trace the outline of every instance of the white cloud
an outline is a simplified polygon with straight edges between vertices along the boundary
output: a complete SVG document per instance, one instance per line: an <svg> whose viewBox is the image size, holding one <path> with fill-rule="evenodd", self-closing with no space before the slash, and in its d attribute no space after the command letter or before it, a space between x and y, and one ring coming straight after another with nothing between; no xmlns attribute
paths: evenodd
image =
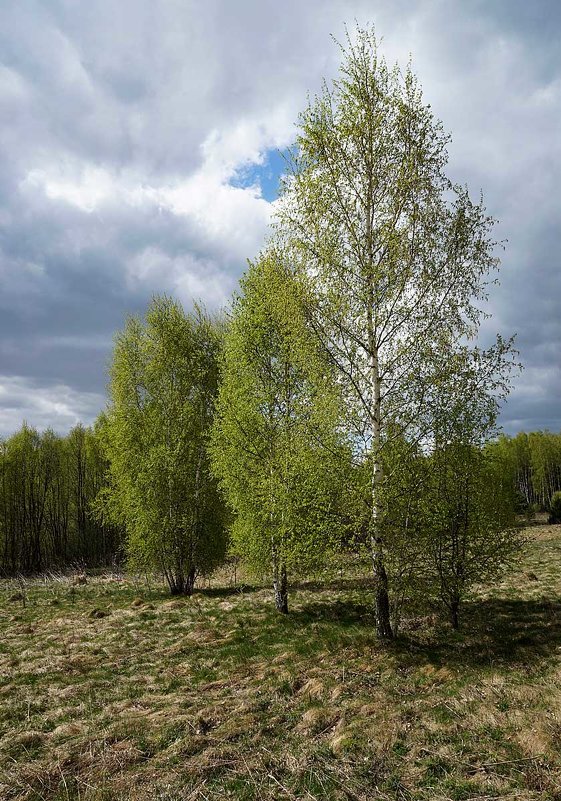
<svg viewBox="0 0 561 801"><path fill-rule="evenodd" d="M17 103L28 98L28 88L25 82L17 72L3 64L0 64L0 106L5 112L11 107L17 107Z"/></svg>
<svg viewBox="0 0 561 801"><path fill-rule="evenodd" d="M89 214L94 211L105 202L116 195L120 188L119 184L111 174L106 170L86 164L73 176L69 175L70 170L59 167L55 169L36 168L29 171L22 183L22 189L42 189L48 198L54 200L62 200Z"/></svg>
<svg viewBox="0 0 561 801"><path fill-rule="evenodd" d="M32 168L19 185L24 193L40 190L51 200L65 202L85 213L110 214L112 209L123 204L130 207L150 206L188 219L192 227L213 249L241 262L256 253L264 239L271 216L271 204L262 198L259 185L244 187L231 186L229 182L239 170L250 165L262 163L266 150L287 145L291 134L284 108L265 125L242 120L230 130L221 133L213 129L202 144L203 162L192 174L165 184L151 184L135 173L108 169L74 161L45 168ZM135 277L141 281L143 272L136 270ZM202 284L203 295L209 292ZM184 261L189 262L189 254L185 254Z"/></svg>
<svg viewBox="0 0 561 801"><path fill-rule="evenodd" d="M132 257L127 265L128 278L132 285L138 282L144 284L154 294L163 292L172 293L188 308L197 300L202 300L209 308L219 308L226 305L234 287L234 280L221 274L209 260L198 260L190 254L175 257L171 257L152 245Z"/></svg>
<svg viewBox="0 0 561 801"><path fill-rule="evenodd" d="M0 436L7 436L20 428L24 419L29 425L42 430L51 426L56 432L65 433L77 423L91 424L105 403L103 395L97 393L79 392L64 384L56 384L48 386L38 386L32 379L16 376L0 376Z"/></svg>

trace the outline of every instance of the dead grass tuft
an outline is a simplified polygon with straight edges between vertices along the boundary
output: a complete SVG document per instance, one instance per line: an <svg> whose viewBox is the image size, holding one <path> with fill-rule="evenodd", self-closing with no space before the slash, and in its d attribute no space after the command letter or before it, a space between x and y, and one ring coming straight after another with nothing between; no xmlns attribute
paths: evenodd
<svg viewBox="0 0 561 801"><path fill-rule="evenodd" d="M110 613L108 611L97 608L93 608L88 614L88 618L93 619L99 619L107 617Z"/></svg>
<svg viewBox="0 0 561 801"><path fill-rule="evenodd" d="M316 735L326 732L337 724L338 720L337 714L334 710L321 707L315 707L306 711L302 716L296 727L297 730L305 734L312 734Z"/></svg>
<svg viewBox="0 0 561 801"><path fill-rule="evenodd" d="M299 694L307 696L312 699L320 699L325 693L325 687L324 682L317 678L309 678L299 690Z"/></svg>
<svg viewBox="0 0 561 801"><path fill-rule="evenodd" d="M84 724L76 722L72 722L68 723L64 723L58 726L52 731L51 735L53 739L58 739L58 740L76 737L86 734L87 730L86 726Z"/></svg>
<svg viewBox="0 0 561 801"><path fill-rule="evenodd" d="M20 748L25 750L34 749L44 745L47 739L47 736L44 732L32 730L28 730L16 735L12 738L6 739L5 743L12 752Z"/></svg>

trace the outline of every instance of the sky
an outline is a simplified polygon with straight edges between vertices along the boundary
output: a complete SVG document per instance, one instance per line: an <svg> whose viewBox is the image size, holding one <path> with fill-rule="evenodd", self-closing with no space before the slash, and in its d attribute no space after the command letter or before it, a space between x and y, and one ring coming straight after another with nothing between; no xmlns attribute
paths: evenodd
<svg viewBox="0 0 561 801"><path fill-rule="evenodd" d="M12 434L24 422L63 433L79 421L89 425L106 403L107 372L114 335L129 314L142 313L155 292L172 294L188 309L199 299L212 311L226 305L247 263L263 246L274 209L283 151L294 139L298 114L322 84L337 76L340 53L332 37L343 40L345 26L374 24L386 60L405 66L410 59L435 114L452 136L448 176L468 187L476 199L482 191L489 213L499 221L494 234L502 241L500 285L492 288L483 333L514 334L524 369L501 413L504 431L561 430L561 4L556 0L321 0L118 0L22 0L0 3L0 436Z"/></svg>

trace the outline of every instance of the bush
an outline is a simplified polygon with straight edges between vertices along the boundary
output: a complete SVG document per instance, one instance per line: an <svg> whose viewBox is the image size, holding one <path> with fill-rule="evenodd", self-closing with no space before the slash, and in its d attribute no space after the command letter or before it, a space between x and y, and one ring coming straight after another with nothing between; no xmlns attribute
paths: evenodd
<svg viewBox="0 0 561 801"><path fill-rule="evenodd" d="M549 524L556 524L561 523L561 492L559 491L554 493L551 499L550 506L550 514L548 520Z"/></svg>

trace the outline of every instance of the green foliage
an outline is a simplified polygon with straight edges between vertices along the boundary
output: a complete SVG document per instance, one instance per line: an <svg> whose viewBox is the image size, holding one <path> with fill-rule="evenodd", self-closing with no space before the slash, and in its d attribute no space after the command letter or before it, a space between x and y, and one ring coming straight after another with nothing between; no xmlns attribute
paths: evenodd
<svg viewBox="0 0 561 801"><path fill-rule="evenodd" d="M232 533L234 549L244 556L254 570L261 573L272 572L275 585L286 584L286 572L291 571L303 572L317 566L325 556L337 535L339 497L343 487L340 477L335 481L335 467L343 452L337 427L341 412L340 401L327 364L322 360L316 343L310 334L305 318L303 288L291 275L276 253L272 251L251 266L241 282L242 294L236 298L225 342L222 377L213 436L214 465L235 515Z"/></svg>
<svg viewBox="0 0 561 801"><path fill-rule="evenodd" d="M153 299L144 321L130 317L124 330L117 335L111 373L110 394L111 402L106 416L100 423L100 432L110 463L110 484L101 497L101 508L106 515L126 527L129 559L139 567L156 566L164 572L172 593L191 592L196 575L210 571L220 563L225 551L224 511L215 480L211 474L207 446L218 382L218 358L221 338L217 327L199 308L188 317L177 303L166 297Z"/></svg>
<svg viewBox="0 0 561 801"><path fill-rule="evenodd" d="M514 437L502 436L498 441L496 446L503 454L505 462L516 490L518 511L531 517L537 509L549 510L554 493L561 490L561 435L546 430L529 433L520 433Z"/></svg>
<svg viewBox="0 0 561 801"><path fill-rule="evenodd" d="M383 470L384 478L380 493L381 516L378 523L380 535L387 544L386 551L387 571L391 581L390 605L393 633L397 634L403 609L407 604L413 609L419 599L426 598L431 589L427 566L427 559L429 551L429 532L425 524L426 482L427 460L418 444L409 442L401 437L395 437L384 451Z"/></svg>
<svg viewBox="0 0 561 801"><path fill-rule="evenodd" d="M550 505L550 513L548 521L549 523L556 524L561 523L561 490L553 494Z"/></svg>

